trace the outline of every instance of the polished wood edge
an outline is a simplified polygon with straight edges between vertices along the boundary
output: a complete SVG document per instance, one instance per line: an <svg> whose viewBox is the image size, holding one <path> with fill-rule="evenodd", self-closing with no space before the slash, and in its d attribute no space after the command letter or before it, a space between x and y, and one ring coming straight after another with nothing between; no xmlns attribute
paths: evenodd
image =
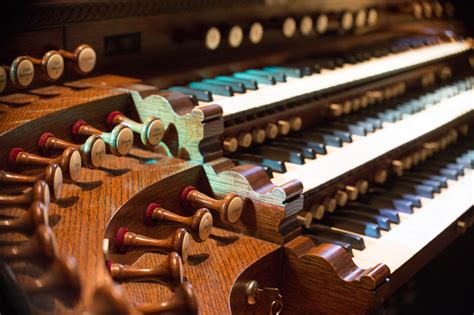
<svg viewBox="0 0 474 315"><path fill-rule="evenodd" d="M334 278L336 277L345 282L351 284L357 288L367 290L374 290L379 286L387 281L387 279L390 275L390 269L384 264L377 264L371 268L363 269L356 266L348 252L338 245L324 243L316 246L310 238L301 236L285 244L285 250L288 255L293 255L302 260L306 260L310 264L315 264L319 268L323 268L328 272L332 273Z"/></svg>
<svg viewBox="0 0 474 315"><path fill-rule="evenodd" d="M297 236L300 232L300 227L296 222L296 215L303 205L301 194L303 188L301 182L293 180L281 186L274 185L262 167L250 165L236 165L230 160L226 158L221 158L202 165L214 194L221 197L229 193L235 193L244 199L244 207L241 217L235 224L225 225L219 220L215 221L217 226L222 226L228 229L235 230L272 242L282 244Z"/></svg>
<svg viewBox="0 0 474 315"><path fill-rule="evenodd" d="M230 160L226 158L222 158L206 163L203 166L209 178L214 191L217 195L229 193L232 190L240 196L258 200L264 202L275 205L283 205L292 199L297 198L303 189L302 183L297 180L292 180L281 186L274 185L271 181L264 169L258 166L250 165L236 165Z"/></svg>
<svg viewBox="0 0 474 315"><path fill-rule="evenodd" d="M130 91L133 104L141 121L145 120L151 116L157 117L162 120L166 130L163 142L169 147L169 151L175 156L183 159L201 162L216 158L223 155L218 139L223 131L222 108L217 105L211 105L205 108L201 108L195 107L192 101L185 94L174 92L165 92L158 94L149 95L144 98L137 91Z"/></svg>

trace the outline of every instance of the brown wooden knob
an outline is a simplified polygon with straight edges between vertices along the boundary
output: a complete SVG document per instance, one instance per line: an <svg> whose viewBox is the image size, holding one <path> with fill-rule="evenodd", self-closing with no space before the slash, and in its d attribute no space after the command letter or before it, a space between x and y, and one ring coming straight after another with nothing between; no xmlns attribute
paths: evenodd
<svg viewBox="0 0 474 315"><path fill-rule="evenodd" d="M219 212L221 221L230 224L234 223L238 221L242 213L244 204L242 198L237 195L233 193L226 194L222 200L217 200L198 191L195 187L191 186L186 186L183 190L181 194L181 199L183 206L202 207L214 210Z"/></svg>
<svg viewBox="0 0 474 315"><path fill-rule="evenodd" d="M12 232L29 233L33 232L36 228L42 225L49 226L48 213L48 209L41 201L36 201L31 204L27 212L23 213L20 217L10 219L0 220L0 232Z"/></svg>
<svg viewBox="0 0 474 315"><path fill-rule="evenodd" d="M324 206L320 204L313 204L310 210L313 218L319 220L320 220L323 218L325 211Z"/></svg>
<svg viewBox="0 0 474 315"><path fill-rule="evenodd" d="M126 227L122 227L117 230L115 241L115 247L118 251L123 252L137 248L144 249L150 251L156 250L166 252L177 252L182 258L183 262L187 261L189 250L189 233L183 228L178 228L173 235L165 239L155 239L131 232L130 233Z"/></svg>
<svg viewBox="0 0 474 315"><path fill-rule="evenodd" d="M12 168L15 169L22 166L25 167L34 167L47 166L54 163L58 164L61 168L63 173L67 179L74 182L79 178L82 162L81 156L79 152L76 148L66 148L61 155L51 158L44 157L25 152L22 148L14 148L10 151L9 158L9 163Z"/></svg>
<svg viewBox="0 0 474 315"><path fill-rule="evenodd" d="M299 224L308 228L311 225L313 217L311 212L307 211L301 211L297 216L297 220Z"/></svg>
<svg viewBox="0 0 474 315"><path fill-rule="evenodd" d="M73 62L75 70L80 74L84 75L92 72L95 67L96 63L96 59L97 59L95 51L92 47L86 44L84 44L77 47L74 52L70 52L63 50L59 50L58 53L65 59Z"/></svg>
<svg viewBox="0 0 474 315"><path fill-rule="evenodd" d="M339 104L330 104L329 107L329 111L330 115L334 117L338 117L342 115L343 113L343 107Z"/></svg>
<svg viewBox="0 0 474 315"><path fill-rule="evenodd" d="M145 223L148 225L160 225L165 224L178 225L186 228L196 242L202 242L208 239L213 225L213 219L209 210L205 208L198 209L194 215L189 217L180 216L172 212L160 207L160 205L156 203L151 203L146 210L145 219Z"/></svg>
<svg viewBox="0 0 474 315"><path fill-rule="evenodd" d="M278 129L280 134L282 135L286 135L290 132L291 128L290 122L285 120L279 120L278 123Z"/></svg>
<svg viewBox="0 0 474 315"><path fill-rule="evenodd" d="M140 138L143 144L149 146L154 146L158 145L161 141L163 137L164 133L164 125L161 120L155 117L150 117L144 123L139 123L128 118L122 113L118 111L114 111L109 114L107 118L107 124L111 130L115 125L122 124L130 128L131 130L140 135Z"/></svg>
<svg viewBox="0 0 474 315"><path fill-rule="evenodd" d="M237 139L238 140L238 144L240 147L247 148L251 146L253 141L251 133L245 132L244 132L240 134L239 135Z"/></svg>
<svg viewBox="0 0 474 315"><path fill-rule="evenodd" d="M373 105L384 100L384 95L382 92L378 91L370 91L366 93L366 95L368 99L368 103L369 105Z"/></svg>
<svg viewBox="0 0 474 315"><path fill-rule="evenodd" d="M45 295L54 297L67 307L72 307L78 303L81 297L82 290L78 267L76 260L71 256L65 258L57 257L48 270L42 277L24 285L25 291L30 295Z"/></svg>
<svg viewBox="0 0 474 315"><path fill-rule="evenodd" d="M110 133L105 132L95 128L90 125L86 122L81 119L74 123L72 129L72 133L76 140L76 141L82 136L86 136L97 135L101 137L104 142L108 144L111 152L115 155L120 156L124 156L129 153L133 146L133 133L131 129L121 124L114 127Z"/></svg>
<svg viewBox="0 0 474 315"><path fill-rule="evenodd" d="M222 146L225 152L233 152L237 151L238 147L238 139L234 137L229 137L225 139L224 140Z"/></svg>
<svg viewBox="0 0 474 315"><path fill-rule="evenodd" d="M0 183L12 184L21 185L34 185L38 180L42 179L48 184L50 192L52 192L51 197L53 201L60 198L62 192L63 178L63 174L61 169L58 164L53 163L48 165L43 172L38 175L27 175L8 172L4 171L0 171Z"/></svg>
<svg viewBox="0 0 474 315"><path fill-rule="evenodd" d="M382 169L383 170L377 170L374 175L374 182L381 184L385 183L388 177L388 172L386 170Z"/></svg>
<svg viewBox="0 0 474 315"><path fill-rule="evenodd" d="M44 261L48 262L53 260L57 256L56 241L52 230L47 225L39 225L36 229L30 240L21 245L0 248L0 259L7 261L19 261L17 260L36 262Z"/></svg>
<svg viewBox="0 0 474 315"><path fill-rule="evenodd" d="M345 187L345 191L347 194L349 198L349 200L355 200L357 199L359 194L359 190L358 188L353 186L348 185L346 186Z"/></svg>
<svg viewBox="0 0 474 315"><path fill-rule="evenodd" d="M125 297L122 289L120 285L116 285L110 281L96 289L93 296L91 304L88 306L86 314L95 315L113 314L116 315L129 315L133 313Z"/></svg>
<svg viewBox="0 0 474 315"><path fill-rule="evenodd" d="M64 150L70 147L78 149L81 155L82 161L86 167L93 169L101 166L103 162L105 157L106 151L105 143L100 136L96 135L90 135L87 139L82 145L73 143L60 139L56 137L51 133L43 133L40 137L38 144L39 146L45 154L48 153L59 150Z"/></svg>
<svg viewBox="0 0 474 315"><path fill-rule="evenodd" d="M50 196L50 191L47 183L42 180L38 180L33 186L33 187L25 189L21 194L17 195L0 195L0 208L1 206L5 207L14 206L28 205L34 201L41 201L45 206L49 207L51 197Z"/></svg>
<svg viewBox="0 0 474 315"><path fill-rule="evenodd" d="M271 139L275 139L278 135L278 127L277 125L273 123L269 123L265 128L266 136L266 138Z"/></svg>
<svg viewBox="0 0 474 315"><path fill-rule="evenodd" d="M337 204L336 200L335 198L327 197L323 200L323 204L325 211L331 213L335 211Z"/></svg>
<svg viewBox="0 0 474 315"><path fill-rule="evenodd" d="M55 81L59 79L63 75L64 71L64 62L63 58L57 51L51 50L44 54L44 56L40 59L35 58L28 56L24 56L18 57L14 62L16 68L21 67L21 63L27 60L36 67L39 68L41 74L49 81ZM17 76L17 80L19 79Z"/></svg>
<svg viewBox="0 0 474 315"><path fill-rule="evenodd" d="M152 268L142 268L114 263L110 261L105 262L112 277L115 281L156 281L164 283L174 287L183 281L183 269L182 260L178 253L174 252L171 252L163 263Z"/></svg>
<svg viewBox="0 0 474 315"><path fill-rule="evenodd" d="M398 160L395 160L391 162L393 172L399 176L402 176L404 172L404 166L402 161Z"/></svg>
<svg viewBox="0 0 474 315"><path fill-rule="evenodd" d="M347 100L343 102L342 106L343 112L344 114L348 114L352 111L352 107L353 105L351 100Z"/></svg>
<svg viewBox="0 0 474 315"><path fill-rule="evenodd" d="M14 60L9 68L10 79L12 83L16 86L20 88L25 88L31 85L33 81L35 74L35 68L33 63L28 56L20 56Z"/></svg>
<svg viewBox="0 0 474 315"><path fill-rule="evenodd" d="M141 304L136 306L136 310L144 314L198 314L197 297L192 286L189 282L183 282L176 288L174 296L170 299L166 301L159 303L149 303Z"/></svg>
<svg viewBox="0 0 474 315"><path fill-rule="evenodd" d="M338 190L335 195L336 202L338 206L344 206L346 205L349 198L348 194L344 191L340 190Z"/></svg>
<svg viewBox="0 0 474 315"><path fill-rule="evenodd" d="M266 134L264 129L259 128L252 130L252 138L253 142L260 144L264 142L266 138Z"/></svg>
<svg viewBox="0 0 474 315"><path fill-rule="evenodd" d="M356 186L360 194L364 194L367 193L369 186L368 181L366 180L361 180L357 181L355 186Z"/></svg>
<svg viewBox="0 0 474 315"><path fill-rule="evenodd" d="M293 131L299 131L302 127L303 123L302 118L297 116L290 119L290 124L292 132Z"/></svg>

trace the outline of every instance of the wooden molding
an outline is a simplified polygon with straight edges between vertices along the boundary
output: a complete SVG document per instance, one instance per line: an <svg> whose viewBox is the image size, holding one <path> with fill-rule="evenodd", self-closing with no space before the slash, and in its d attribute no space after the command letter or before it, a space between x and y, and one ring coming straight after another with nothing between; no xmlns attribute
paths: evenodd
<svg viewBox="0 0 474 315"><path fill-rule="evenodd" d="M328 244L315 245L312 240L306 237L301 236L284 245L284 253L282 281L281 286L282 294L285 298L284 308L296 313L313 313L316 309L318 314L364 314L369 310L381 304L388 284L387 278L390 274L389 268L383 264L378 264L372 268L364 269L357 267L352 260L351 256L340 246ZM311 297L311 303L308 303L308 297Z"/></svg>
<svg viewBox="0 0 474 315"><path fill-rule="evenodd" d="M224 225L229 229L239 230L249 235L277 243L283 243L300 233L300 228L296 221L296 215L302 209L303 201L300 195L303 188L301 182L293 180L281 186L274 185L264 170L260 166L246 165L236 165L230 160L226 158L221 158L203 165L213 192L217 196L222 196L231 192L235 193L245 199L245 206L241 217L234 225ZM216 225L221 226L222 222L216 220Z"/></svg>
<svg viewBox="0 0 474 315"><path fill-rule="evenodd" d="M145 121L148 117L153 116L160 118L164 124L165 130L163 141L168 147L169 153L178 158L200 162L208 161L216 158L222 156L222 151L218 138L223 132L222 108L217 105L212 105L201 108L195 107L191 100L184 94L176 92L169 92L149 95L143 98L137 91L129 91L135 108L141 121Z"/></svg>

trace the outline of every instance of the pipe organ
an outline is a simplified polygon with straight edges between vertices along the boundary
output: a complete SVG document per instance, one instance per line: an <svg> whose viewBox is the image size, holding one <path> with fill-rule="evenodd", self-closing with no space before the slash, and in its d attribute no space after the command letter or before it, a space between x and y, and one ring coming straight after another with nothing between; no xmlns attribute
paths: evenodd
<svg viewBox="0 0 474 315"><path fill-rule="evenodd" d="M459 241L472 246L474 182L474 43L465 24L457 16L462 7L447 1L370 0L358 1L220 1L53 1L28 1L7 20L10 26L0 42L0 314L368 314L405 312L399 301L417 300L414 282ZM459 261L459 269L448 271L468 288L474 277ZM453 312L472 311L472 296L454 305ZM464 246L464 261L472 263L473 253ZM446 291L442 281L435 284Z"/></svg>

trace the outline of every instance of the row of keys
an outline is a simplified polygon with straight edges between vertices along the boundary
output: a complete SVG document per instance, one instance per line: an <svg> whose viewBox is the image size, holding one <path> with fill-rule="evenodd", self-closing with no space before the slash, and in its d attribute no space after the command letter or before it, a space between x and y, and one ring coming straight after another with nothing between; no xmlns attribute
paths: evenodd
<svg viewBox="0 0 474 315"><path fill-rule="evenodd" d="M337 150L345 148L362 139L383 129L386 125L395 123L434 105L443 98L449 95L454 95L472 87L472 80L464 80L457 83L424 95L408 97L404 100L395 99L369 108L361 109L355 114L345 116L326 124L309 128L298 132L294 132L258 146L230 155L232 159L238 163L258 164L267 169L270 175L277 176L273 173L285 173L292 170L299 165L310 163L323 155L329 155Z"/></svg>
<svg viewBox="0 0 474 315"><path fill-rule="evenodd" d="M205 47L210 50L216 50L221 44L222 38L226 38L228 46L235 48L239 47L243 42L246 34L250 43L255 44L260 43L263 39L265 29L272 29L276 27L280 27L281 35L285 38L294 38L298 32L303 36L310 36L316 34L321 35L327 32L331 22L331 19L335 19L340 30L346 32L354 28L359 28L367 26L374 27L378 21L378 11L374 8L369 9L361 9L356 12L345 11L339 14L322 14L298 16L289 16L285 18L273 18L264 22L255 22L247 26L236 25L228 26L214 26L207 29L204 38Z"/></svg>
<svg viewBox="0 0 474 315"><path fill-rule="evenodd" d="M393 273L403 262L391 257L397 253L388 254L389 247L382 251L377 244L408 241L410 250L416 252L418 242L433 239L423 234L438 233L437 224L441 224L445 227L450 224L472 205L472 184L471 171L474 165L474 151L472 145L469 141L464 141L430 158L414 167L400 177L369 189L369 193L356 201L350 201L344 206L315 224L308 227L305 231L318 242L325 242L334 243L342 246L352 253L359 260L370 260L369 255L373 255L376 247L379 252L372 260L388 263ZM446 207L445 195L453 198L454 193L459 199L451 200L451 206ZM400 233L406 233L402 239ZM389 256L381 259L380 255ZM418 241L413 238L419 237ZM461 207L457 208L459 202ZM391 250L402 250L399 248Z"/></svg>
<svg viewBox="0 0 474 315"><path fill-rule="evenodd" d="M0 94L6 89L9 83L13 86L19 88L27 88L32 84L39 69L40 74L39 79L44 79L47 81L57 81L64 75L65 64L64 60L70 61L78 74L88 74L95 68L96 60L96 54L93 48L85 44L77 47L74 52L70 52L63 50L53 50L46 52L41 59L28 56L20 56L15 59L10 66L0 66Z"/></svg>
<svg viewBox="0 0 474 315"><path fill-rule="evenodd" d="M237 119L255 114L284 104L326 91L334 90L339 86L345 86L349 84L355 84L360 80L366 80L371 77L402 70L409 67L465 51L471 45L466 42L440 43L437 38L417 38L393 43L388 47L378 46L363 52L357 51L330 58L309 58L276 66L264 67L260 69L251 69L191 82L186 86L171 86L168 90L181 92L191 96L200 106L215 102L223 108L224 118L229 119Z"/></svg>

